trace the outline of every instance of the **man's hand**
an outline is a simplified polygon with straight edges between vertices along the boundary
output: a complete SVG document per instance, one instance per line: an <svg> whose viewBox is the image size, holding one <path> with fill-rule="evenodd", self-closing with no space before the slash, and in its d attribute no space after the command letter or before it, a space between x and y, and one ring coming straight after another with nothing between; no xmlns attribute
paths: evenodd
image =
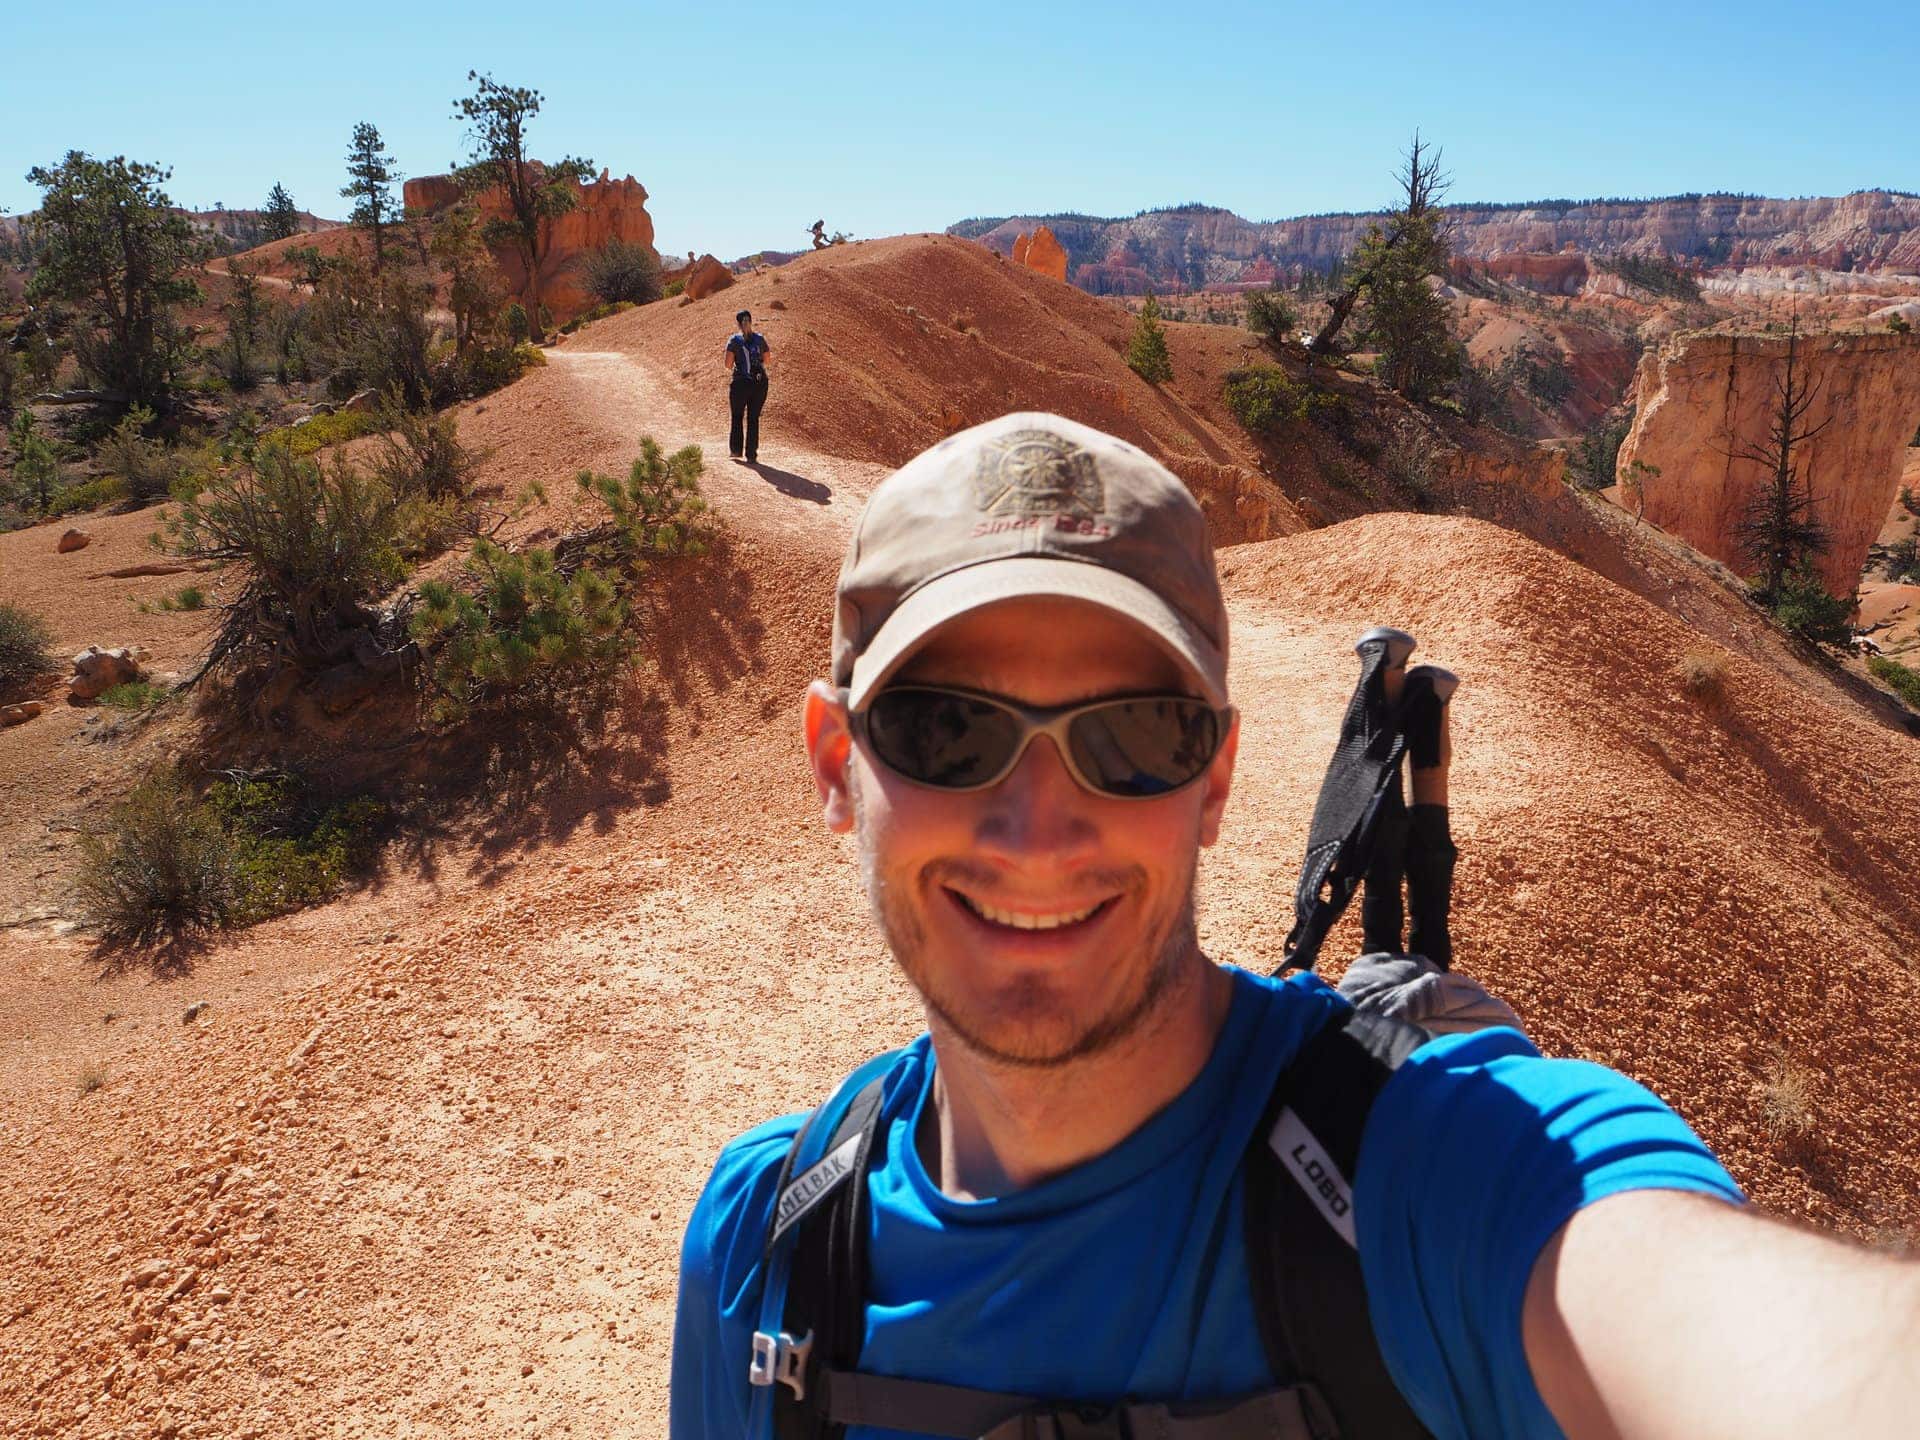
<svg viewBox="0 0 1920 1440"><path fill-rule="evenodd" d="M1672 1191L1634 1191L1603 1199L1574 1216L1544 1249L1532 1271L1523 1309L1523 1344L1539 1390L1570 1440L1712 1440L1799 1440L1818 1434L1873 1440L1920 1436L1920 1264L1881 1255L1707 1197Z"/></svg>

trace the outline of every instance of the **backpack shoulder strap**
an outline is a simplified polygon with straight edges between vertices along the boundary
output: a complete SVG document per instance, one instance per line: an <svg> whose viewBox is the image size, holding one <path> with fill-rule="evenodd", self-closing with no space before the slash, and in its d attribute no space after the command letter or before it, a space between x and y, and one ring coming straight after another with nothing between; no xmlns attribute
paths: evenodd
<svg viewBox="0 0 1920 1440"><path fill-rule="evenodd" d="M781 1440L810 1440L828 1433L818 1378L830 1367L852 1368L863 1342L867 1172L878 1127L885 1082L901 1052L894 1050L861 1065L802 1125L783 1162L767 1236L762 1326L754 1335L749 1377L753 1385L771 1388L775 1435Z"/></svg>
<svg viewBox="0 0 1920 1440"><path fill-rule="evenodd" d="M1279 1078L1245 1162L1245 1239L1253 1297L1265 1348L1279 1384L1311 1379L1332 1411L1341 1433L1373 1440L1431 1440L1429 1432L1391 1382L1372 1327L1354 1230L1352 1184L1367 1118L1376 1097L1402 1061L1429 1037L1424 1030L1380 1014L1353 1010L1332 1016Z"/></svg>

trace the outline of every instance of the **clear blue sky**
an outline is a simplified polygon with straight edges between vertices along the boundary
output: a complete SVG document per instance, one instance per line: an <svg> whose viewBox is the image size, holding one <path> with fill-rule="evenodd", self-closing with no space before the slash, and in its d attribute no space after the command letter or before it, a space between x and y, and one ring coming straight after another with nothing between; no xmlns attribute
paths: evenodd
<svg viewBox="0 0 1920 1440"><path fill-rule="evenodd" d="M355 121L377 123L406 175L442 172L461 148L451 103L472 67L542 90L548 101L532 132L538 153L578 153L646 184L662 250L708 249L729 258L765 247L800 248L815 217L860 236L938 229L964 216L1072 209L1108 215L1199 199L1257 218L1377 206L1389 198L1396 155L1415 125L1443 145L1458 201L1736 190L1778 195L1832 194L1875 185L1920 192L1920 2L1872 0L1828 21L1806 5L1706 3L1255 4L987 3L924 8L904 3L497 3L432 0L289 4L68 0L7 7L0 101L0 213L34 208L38 194L24 172L73 148L169 163L175 200L195 206L256 206L279 179L303 208L340 218L341 159Z"/></svg>

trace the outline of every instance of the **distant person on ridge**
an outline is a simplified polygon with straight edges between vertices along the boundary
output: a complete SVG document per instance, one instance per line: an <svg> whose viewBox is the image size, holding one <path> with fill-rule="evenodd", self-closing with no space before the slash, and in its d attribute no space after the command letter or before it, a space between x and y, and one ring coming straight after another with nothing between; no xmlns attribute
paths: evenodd
<svg viewBox="0 0 1920 1440"><path fill-rule="evenodd" d="M766 364L770 346L765 336L755 332L750 311L743 309L736 316L738 331L727 341L724 360L731 375L729 390L731 421L729 452L736 461L744 455L749 464L757 462L760 415L767 398L769 385Z"/></svg>
<svg viewBox="0 0 1920 1440"><path fill-rule="evenodd" d="M1546 1058L1510 1023L1443 1034L1282 966L1308 953L1369 874L1387 788L1412 760L1414 807L1444 807L1450 675L1405 664L1413 637L1383 629L1360 636L1361 676L1314 817L1300 891L1342 882L1256 970L1217 962L1202 951L1195 899L1200 852L1221 836L1242 728L1228 688L1228 616L1204 515L1181 481L1136 447L1056 415L1012 414L940 441L876 486L855 526L837 583L829 675L807 689L802 733L826 828L851 839L877 931L923 1006L927 1033L858 1067L816 1110L765 1122L724 1146L685 1230L672 1356L671 1440L873 1440L901 1436L983 1440L1750 1440L1912 1440L1920 1410L1920 1266L1761 1215L1677 1113L1632 1079L1587 1060ZM1405 852L1414 923L1443 954L1450 845L1437 814ZM1398 947L1397 868L1387 867L1366 936ZM836 995L794 992L777 1003L828 1034Z"/></svg>

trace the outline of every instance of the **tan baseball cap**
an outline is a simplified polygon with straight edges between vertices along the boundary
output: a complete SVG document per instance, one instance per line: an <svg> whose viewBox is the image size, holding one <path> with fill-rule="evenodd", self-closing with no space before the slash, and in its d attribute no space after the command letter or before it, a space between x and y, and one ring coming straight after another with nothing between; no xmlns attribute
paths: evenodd
<svg viewBox="0 0 1920 1440"><path fill-rule="evenodd" d="M832 648L832 680L850 690L850 706L858 711L934 630L965 613L1014 597L1045 596L1091 601L1133 621L1191 674L1204 698L1218 707L1227 705L1228 624L1206 523L1197 503L1179 479L1140 449L1098 430L1051 414L1019 412L958 433L920 454L881 483L862 510L840 571Z"/></svg>

